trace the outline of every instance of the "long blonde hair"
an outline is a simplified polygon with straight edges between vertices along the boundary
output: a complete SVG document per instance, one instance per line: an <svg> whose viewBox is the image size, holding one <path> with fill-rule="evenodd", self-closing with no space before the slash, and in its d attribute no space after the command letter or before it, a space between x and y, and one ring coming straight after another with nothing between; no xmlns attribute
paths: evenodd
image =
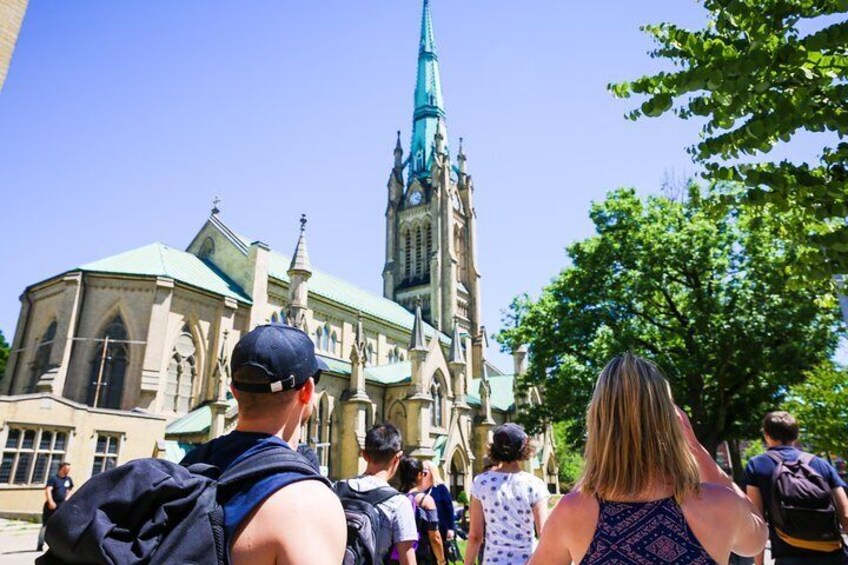
<svg viewBox="0 0 848 565"><path fill-rule="evenodd" d="M580 492L607 500L626 500L646 493L654 482L660 481L672 484L674 497L679 504L686 495L698 492L700 480L698 468L681 430L669 385L656 365L630 353L626 353L611 360L600 374L586 415L587 435L584 472L579 484Z"/></svg>
<svg viewBox="0 0 848 565"><path fill-rule="evenodd" d="M444 483L439 470L437 466L431 461L428 460L423 462L425 467L429 472L434 486L437 486Z"/></svg>

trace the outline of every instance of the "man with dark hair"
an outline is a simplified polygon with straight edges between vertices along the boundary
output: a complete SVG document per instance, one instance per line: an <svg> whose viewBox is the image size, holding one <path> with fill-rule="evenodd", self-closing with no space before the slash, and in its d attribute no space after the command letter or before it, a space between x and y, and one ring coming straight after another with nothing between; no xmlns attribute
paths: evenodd
<svg viewBox="0 0 848 565"><path fill-rule="evenodd" d="M769 526L771 553L776 565L831 564L848 565L848 551L839 532L839 524L848 531L848 499L843 488L845 484L828 462L793 446L799 437L799 425L791 414L781 411L767 413L763 420L762 431L768 449L766 453L753 458L748 464L745 471L746 492L757 509L765 516ZM756 565L763 565L763 553L756 557ZM817 509L811 511L803 510L807 506Z"/></svg>
<svg viewBox="0 0 848 565"><path fill-rule="evenodd" d="M48 479L45 488L45 503L43 507L42 518L42 526L40 529L37 542L37 551L43 551L43 547L45 539L46 525L50 517L55 513L58 508L67 498L74 487L73 481L69 475L71 464L68 462L61 462L56 474Z"/></svg>
<svg viewBox="0 0 848 565"><path fill-rule="evenodd" d="M397 427L389 422L373 426L366 434L362 455L367 465L363 475L344 481L351 489L359 493L365 493L378 489L385 489L396 473L403 454L401 433ZM416 565L414 542L418 541L418 532L412 505L408 498L399 492L376 505L381 522L375 526L377 530L377 561L382 564L394 546L397 554L395 557L401 565Z"/></svg>
<svg viewBox="0 0 848 565"><path fill-rule="evenodd" d="M236 430L201 446L187 455L182 464L207 463L224 470L236 462L271 454L276 450L297 450L303 425L312 414L316 385L326 365L315 355L313 342L304 332L289 326L273 324L258 327L242 337L236 345L231 359L232 389L239 408ZM339 501L331 489L320 481L320 475L288 472L273 474L253 482L224 501L224 527L234 564L292 564L309 563L335 565L341 562L346 540L345 518Z"/></svg>

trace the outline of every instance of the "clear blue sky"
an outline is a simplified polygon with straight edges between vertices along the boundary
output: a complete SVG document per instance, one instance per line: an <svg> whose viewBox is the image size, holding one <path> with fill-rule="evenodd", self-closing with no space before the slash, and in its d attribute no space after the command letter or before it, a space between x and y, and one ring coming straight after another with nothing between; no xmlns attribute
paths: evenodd
<svg viewBox="0 0 848 565"><path fill-rule="evenodd" d="M3 243L0 247L0 327L11 342L24 287L78 265L155 241L184 248L208 216L212 197L222 195L222 219L236 230L289 254L295 243L300 212L309 214L309 250L314 265L379 294L384 254L386 186L397 128L409 144L421 0L298 1L87 1L31 0L0 102L0 183ZM590 203L618 186L635 186L644 193L657 191L667 172L682 176L696 172L683 148L697 139L697 126L669 118L632 123L622 118L632 103L611 98L605 84L656 70L660 63L646 56L651 41L637 27L664 20L701 28L706 14L694 0L596 0L592 2L477 0L431 0L452 149L463 135L470 171L475 177L485 322L491 333L500 326L501 312L518 292L537 293L565 263L564 246L592 232L587 214Z"/></svg>

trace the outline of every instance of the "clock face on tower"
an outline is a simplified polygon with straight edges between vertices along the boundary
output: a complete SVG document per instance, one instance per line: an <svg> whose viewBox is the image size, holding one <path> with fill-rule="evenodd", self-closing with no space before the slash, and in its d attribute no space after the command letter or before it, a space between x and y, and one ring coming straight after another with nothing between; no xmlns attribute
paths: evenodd
<svg viewBox="0 0 848 565"><path fill-rule="evenodd" d="M408 199L408 201L412 206L417 205L421 203L423 198L422 192L418 191L414 191L416 192L411 193Z"/></svg>

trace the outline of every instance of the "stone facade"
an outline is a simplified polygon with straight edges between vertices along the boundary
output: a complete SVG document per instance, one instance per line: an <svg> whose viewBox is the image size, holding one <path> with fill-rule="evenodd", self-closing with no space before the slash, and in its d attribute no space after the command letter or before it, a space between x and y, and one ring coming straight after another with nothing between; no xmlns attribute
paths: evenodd
<svg viewBox="0 0 848 565"><path fill-rule="evenodd" d="M41 393L18 396L0 396L0 445L4 446L2 466L0 470L0 513L5 517L32 517L40 514L44 499L44 482L47 476L54 474L62 460L72 464L71 476L78 486L95 472L136 458L154 456L157 438L164 437L166 418L138 412L118 411L92 408L54 395Z"/></svg>
<svg viewBox="0 0 848 565"><path fill-rule="evenodd" d="M1 91L6 78L21 25L27 8L28 0L0 0L0 91Z"/></svg>
<svg viewBox="0 0 848 565"><path fill-rule="evenodd" d="M178 460L193 446L232 430L238 410L229 390L229 356L240 336L261 323L289 323L307 332L331 370L320 379L314 415L305 426L303 437L316 450L325 474L334 479L356 475L365 468L360 454L366 430L375 422L392 421L403 431L406 453L437 462L455 494L471 485L472 474L481 469L493 427L514 418L517 408L542 401L536 391L516 400L514 385L525 369L525 350L516 351L513 374L506 374L485 359L485 334L480 315L480 277L476 257L476 219L472 183L461 146L454 166L449 155L428 4L425 0L411 158L404 161L399 139L388 187L386 266L383 273L384 296L374 295L311 267L304 220L291 257L283 256L262 242L242 236L224 223L217 205L184 251L156 243L85 265L29 286L21 296L21 310L6 371L0 385L0 444L10 437L0 465L0 511L39 512L40 494L8 507L7 498L22 490L38 493L37 451L23 445L25 437L72 437L62 454L74 463L77 484L105 465L149 455ZM550 429L536 438L540 453L526 466L556 489L556 463ZM121 439L118 458L96 453L88 444L107 432Z"/></svg>

